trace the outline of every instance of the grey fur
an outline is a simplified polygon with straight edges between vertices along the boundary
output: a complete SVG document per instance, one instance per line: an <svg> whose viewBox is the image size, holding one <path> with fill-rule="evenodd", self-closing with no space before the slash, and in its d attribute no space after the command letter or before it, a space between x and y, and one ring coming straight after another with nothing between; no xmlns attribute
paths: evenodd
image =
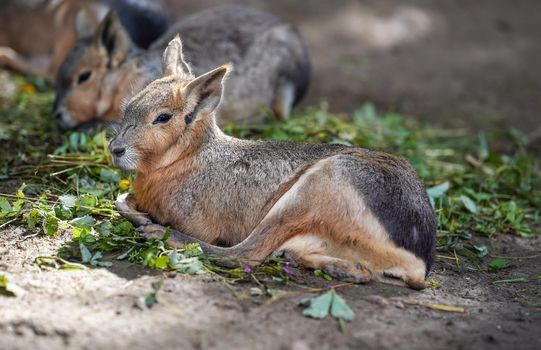
<svg viewBox="0 0 541 350"><path fill-rule="evenodd" d="M132 73L131 77L140 87L162 75L162 71L157 68L161 66L162 51L178 32L182 41L185 57L195 75L199 75L223 64L231 62L235 68L229 76L229 80L218 115L220 121L243 121L248 119L252 122L256 120L255 116L261 116L262 109L272 107L280 92L280 85L285 80L291 82L295 88L294 102L298 101L306 91L309 77L309 62L305 46L299 34L289 25L270 14L248 7L236 5L224 5L199 12L180 20L147 51L132 50L124 63L118 68L110 70L109 76L128 65L135 64L137 71ZM83 40L67 57L58 74L56 87L57 95L55 106L59 108L63 105L63 98L73 86L73 67L83 55L88 42ZM129 97L137 92L125 88L121 91ZM103 84L113 83L105 77Z"/></svg>

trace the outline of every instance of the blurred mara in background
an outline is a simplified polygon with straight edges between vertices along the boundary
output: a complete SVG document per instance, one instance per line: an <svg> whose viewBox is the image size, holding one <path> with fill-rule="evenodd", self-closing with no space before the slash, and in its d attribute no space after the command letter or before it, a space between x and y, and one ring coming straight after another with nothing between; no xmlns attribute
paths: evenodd
<svg viewBox="0 0 541 350"><path fill-rule="evenodd" d="M0 65L13 69L21 73L46 77L49 81L53 80L59 66L67 54L73 47L79 36L88 35L93 32L109 10L114 9L119 15L119 19L136 46L146 48L160 35L167 29L167 17L160 1L142 0L3 0L0 15Z"/></svg>

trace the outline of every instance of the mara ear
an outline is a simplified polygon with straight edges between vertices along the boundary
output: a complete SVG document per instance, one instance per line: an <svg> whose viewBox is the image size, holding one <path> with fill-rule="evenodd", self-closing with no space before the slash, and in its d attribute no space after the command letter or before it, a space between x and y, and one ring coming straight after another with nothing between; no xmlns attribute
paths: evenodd
<svg viewBox="0 0 541 350"><path fill-rule="evenodd" d="M108 13L99 25L92 40L94 46L107 55L108 59L108 68L116 68L126 59L129 50L133 45L129 36L119 21L117 16L113 10Z"/></svg>
<svg viewBox="0 0 541 350"><path fill-rule="evenodd" d="M74 21L76 34L79 39L84 38L91 37L95 31L97 26L94 18L92 18L86 9L79 9L75 15Z"/></svg>
<svg viewBox="0 0 541 350"><path fill-rule="evenodd" d="M226 64L200 76L190 82L184 89L185 100L187 112L185 116L186 125L188 124L197 118L200 113L203 112L210 113L215 110L221 101L224 84L224 79L228 73L232 68L231 64Z"/></svg>
<svg viewBox="0 0 541 350"><path fill-rule="evenodd" d="M174 75L183 77L192 80L193 76L189 66L184 59L182 51L182 43L178 34L177 34L174 39L170 41L167 47L164 52L163 59L163 77Z"/></svg>
<svg viewBox="0 0 541 350"><path fill-rule="evenodd" d="M92 37L96 30L99 24L106 16L109 10L104 4L95 3L91 3L86 6L80 8L76 11L74 15L71 11L69 15L73 16L73 20L76 34L79 39L83 38ZM59 29L65 30L65 26L62 26ZM65 11L67 13L69 12Z"/></svg>

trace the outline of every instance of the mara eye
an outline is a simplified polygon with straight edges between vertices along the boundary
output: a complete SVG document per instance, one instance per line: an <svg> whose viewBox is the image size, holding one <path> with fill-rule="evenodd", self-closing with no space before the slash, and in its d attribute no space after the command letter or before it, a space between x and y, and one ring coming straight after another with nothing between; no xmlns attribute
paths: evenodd
<svg viewBox="0 0 541 350"><path fill-rule="evenodd" d="M89 79L91 77L92 73L91 71L85 71L78 76L77 80L77 84L79 85L83 83Z"/></svg>
<svg viewBox="0 0 541 350"><path fill-rule="evenodd" d="M154 124L160 124L167 123L172 117L172 115L167 113L162 113L151 123Z"/></svg>

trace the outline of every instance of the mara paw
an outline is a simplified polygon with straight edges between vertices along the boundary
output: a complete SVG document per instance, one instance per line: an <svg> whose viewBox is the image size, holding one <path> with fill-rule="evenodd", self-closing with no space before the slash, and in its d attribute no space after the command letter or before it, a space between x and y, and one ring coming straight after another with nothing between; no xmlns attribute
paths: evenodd
<svg viewBox="0 0 541 350"><path fill-rule="evenodd" d="M416 290L420 290L426 288L426 283L424 277L425 273L423 268L412 272L408 271L401 267L394 267L383 270L383 276L391 279L402 280L406 285L408 287Z"/></svg>
<svg viewBox="0 0 541 350"><path fill-rule="evenodd" d="M136 229L141 235L147 239L155 239L162 240L166 232L166 228L160 225L156 224L147 224L149 225L145 225L137 227Z"/></svg>
<svg viewBox="0 0 541 350"><path fill-rule="evenodd" d="M346 262L348 263L334 262L336 263L329 264L323 267L323 270L332 277L344 282L349 282L357 284L362 284L367 283L373 279L372 273L367 269L359 263Z"/></svg>

